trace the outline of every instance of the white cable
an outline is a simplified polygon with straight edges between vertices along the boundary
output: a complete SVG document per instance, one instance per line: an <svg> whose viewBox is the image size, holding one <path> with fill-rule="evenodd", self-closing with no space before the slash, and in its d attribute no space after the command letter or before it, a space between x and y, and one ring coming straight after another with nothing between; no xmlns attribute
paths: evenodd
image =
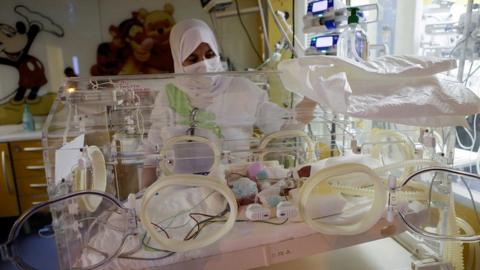
<svg viewBox="0 0 480 270"><path fill-rule="evenodd" d="M474 135L472 135L472 134L467 128L463 127L462 127L467 134L470 138L471 142L471 145L469 146L465 146L461 141L458 135L458 131L456 130L455 129L456 135L457 142L459 143L459 144L463 149L472 151L473 147L475 143L474 139ZM475 129L475 126L474 127Z"/></svg>
<svg viewBox="0 0 480 270"><path fill-rule="evenodd" d="M237 217L238 210L235 196L229 187L217 179L209 176L205 176L186 174L179 174L164 177L154 183L146 190L141 204L140 217L142 223L147 231L162 249L177 252L183 252L204 247L214 243L230 231L234 225ZM208 237L204 237L200 239L192 239L187 241L181 240L168 239L161 231L159 232L152 224L152 220L147 207L149 203L160 190L170 186L199 187L206 187L218 192L226 198L229 206L229 214L226 222L220 229L211 231L212 235Z"/></svg>

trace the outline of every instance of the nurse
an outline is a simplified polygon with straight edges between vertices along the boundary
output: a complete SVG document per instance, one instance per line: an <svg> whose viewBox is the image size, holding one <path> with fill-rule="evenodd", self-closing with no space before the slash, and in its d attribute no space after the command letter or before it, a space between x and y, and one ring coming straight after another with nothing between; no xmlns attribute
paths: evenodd
<svg viewBox="0 0 480 270"><path fill-rule="evenodd" d="M154 146L162 146L162 142L171 137L188 134L189 127L185 125L177 125L186 119L185 111L182 116L182 108L194 108L213 119L210 128L195 128L195 135L205 137L214 141L222 138L222 150L249 150L249 142L254 126L259 128L263 133L269 133L280 130L289 114L286 110L269 101L268 94L246 78L231 76L215 75L217 76L177 76L172 84L166 85L166 91L162 91L157 95L151 117L152 125L149 131L146 148L152 150ZM224 71L220 59L218 46L214 34L207 24L197 19L188 19L176 24L171 31L170 38L170 43L174 64L175 73L207 73ZM176 151L183 157L181 161L177 162L174 169L174 173L202 173L212 162L208 160L188 160L187 156L204 155L210 152L207 146L197 146L190 147ZM307 123L311 120L315 103L304 99L296 108L301 108L303 117L301 121ZM147 186L156 180L154 164L146 160L142 186ZM165 118L169 119L169 124L165 123ZM311 110L310 114L304 113Z"/></svg>

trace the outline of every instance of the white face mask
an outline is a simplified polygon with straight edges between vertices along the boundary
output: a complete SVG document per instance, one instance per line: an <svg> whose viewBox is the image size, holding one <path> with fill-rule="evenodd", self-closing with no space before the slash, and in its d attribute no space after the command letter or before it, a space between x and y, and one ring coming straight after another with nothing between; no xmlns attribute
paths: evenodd
<svg viewBox="0 0 480 270"><path fill-rule="evenodd" d="M182 83L183 84L196 92L196 95L200 96L207 95L214 92L216 88L219 81L220 77L216 75L203 76L192 76L185 79ZM204 73L219 72L224 71L220 61L220 58L217 56L212 58L204 60L200 62L187 66L183 68L186 73L197 73L199 74Z"/></svg>
<svg viewBox="0 0 480 270"><path fill-rule="evenodd" d="M223 67L221 63L220 59L217 55L215 57L201 61L191 65L183 67L184 72L189 73L202 73L219 72L223 71Z"/></svg>

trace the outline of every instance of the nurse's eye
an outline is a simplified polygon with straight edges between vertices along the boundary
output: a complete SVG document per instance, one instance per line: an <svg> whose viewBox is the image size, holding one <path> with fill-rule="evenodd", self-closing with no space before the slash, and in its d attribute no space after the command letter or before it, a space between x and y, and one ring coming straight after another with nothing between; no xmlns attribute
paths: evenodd
<svg viewBox="0 0 480 270"><path fill-rule="evenodd" d="M209 59L215 57L216 55L214 51L210 49L210 50L205 53L205 58Z"/></svg>
<svg viewBox="0 0 480 270"><path fill-rule="evenodd" d="M199 57L195 54L190 54L192 55L188 56L186 60L184 61L190 65L191 64L197 63L199 61Z"/></svg>

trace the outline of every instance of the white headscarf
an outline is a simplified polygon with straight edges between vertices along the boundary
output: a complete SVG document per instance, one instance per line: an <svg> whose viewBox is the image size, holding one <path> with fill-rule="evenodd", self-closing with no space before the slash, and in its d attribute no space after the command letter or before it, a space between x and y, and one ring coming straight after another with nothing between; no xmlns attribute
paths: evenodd
<svg viewBox="0 0 480 270"><path fill-rule="evenodd" d="M202 42L206 42L218 57L219 51L215 36L213 32L205 22L197 19L187 19L178 23L172 28L169 39L174 63L174 67L175 73L185 73L182 63Z"/></svg>
<svg viewBox="0 0 480 270"><path fill-rule="evenodd" d="M182 63L202 42L207 43L217 56L215 57L219 57L219 50L214 33L205 22L197 19L187 19L176 24L172 29L170 35L170 44L174 65L175 73L186 73ZM205 107L212 102L212 99L226 89L232 79L221 76L215 76L215 78L211 77L181 78L177 81L179 86L191 97L192 105L200 108ZM204 86L205 84L204 80L210 80L211 84L207 83L207 87ZM216 71L225 71L220 66ZM208 58L206 61L212 60Z"/></svg>

